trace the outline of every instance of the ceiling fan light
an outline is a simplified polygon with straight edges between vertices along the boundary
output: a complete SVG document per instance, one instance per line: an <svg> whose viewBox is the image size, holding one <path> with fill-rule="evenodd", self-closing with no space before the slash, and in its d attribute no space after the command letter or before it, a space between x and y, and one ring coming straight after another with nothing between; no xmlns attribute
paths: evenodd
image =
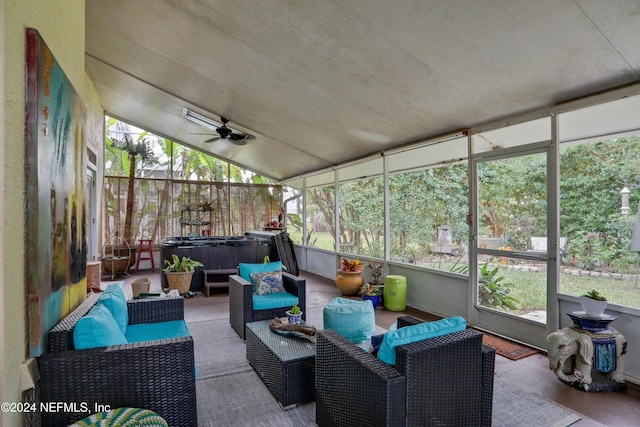
<svg viewBox="0 0 640 427"><path fill-rule="evenodd" d="M216 131L219 127L223 126L223 124L213 120L209 118L186 108L183 108L183 115L187 120L200 126L204 128L212 131Z"/></svg>
<svg viewBox="0 0 640 427"><path fill-rule="evenodd" d="M222 123L218 122L184 107L183 108L182 112L185 119L206 129L217 133L220 139L231 140L238 145L245 145L249 139L255 139L254 135L247 134L231 128L226 125L229 121L226 117L221 117ZM209 140L206 142L213 142Z"/></svg>

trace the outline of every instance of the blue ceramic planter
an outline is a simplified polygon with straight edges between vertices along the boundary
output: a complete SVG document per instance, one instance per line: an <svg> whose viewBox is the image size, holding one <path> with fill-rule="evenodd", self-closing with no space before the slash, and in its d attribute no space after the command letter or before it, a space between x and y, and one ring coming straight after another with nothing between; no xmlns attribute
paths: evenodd
<svg viewBox="0 0 640 427"><path fill-rule="evenodd" d="M372 296L368 295L364 295L362 296L363 300L369 300L372 302L374 310L377 307L380 301L380 295Z"/></svg>

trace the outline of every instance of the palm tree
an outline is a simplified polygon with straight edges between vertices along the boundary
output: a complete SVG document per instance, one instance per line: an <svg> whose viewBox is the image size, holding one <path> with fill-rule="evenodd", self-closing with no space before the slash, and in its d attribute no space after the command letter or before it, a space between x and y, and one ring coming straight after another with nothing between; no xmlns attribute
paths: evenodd
<svg viewBox="0 0 640 427"><path fill-rule="evenodd" d="M125 133L121 140L112 139L114 147L123 151L127 152L129 161L129 176L127 194L125 217L125 223L123 235L124 240L130 244L132 239L132 229L134 202L134 188L135 170L137 162L137 157L139 157L143 165L153 163L156 159L149 145L147 138L142 135L135 142L129 133Z"/></svg>

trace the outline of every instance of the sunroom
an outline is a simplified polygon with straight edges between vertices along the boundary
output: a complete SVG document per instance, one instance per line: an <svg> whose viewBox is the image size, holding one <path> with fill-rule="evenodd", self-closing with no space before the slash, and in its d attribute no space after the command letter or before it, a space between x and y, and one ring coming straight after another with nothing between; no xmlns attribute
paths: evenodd
<svg viewBox="0 0 640 427"><path fill-rule="evenodd" d="M640 385L640 316L637 226L640 195L638 155L640 76L638 5L633 1L609 3L592 0L525 2L368 2L123 1L31 1L2 3L3 110L0 178L3 346L2 367L5 384L0 390L4 402L20 402L30 381L29 362L42 353L42 338L64 311L44 307L56 280L64 288L81 283L71 279L70 255L71 225L85 224L66 213L85 209L87 247L74 248L87 261L100 259L109 240L123 224L108 212L112 187L127 180L108 175L105 116L115 118L225 166L206 178L174 177L171 167L164 171L188 194L220 192L222 235L238 235L280 219L294 241L298 263L304 272L332 281L342 257L382 263L386 274L406 276L408 307L437 316L462 316L473 326L544 350L548 333L572 324L567 314L579 310L579 295L595 288L609 298L608 313L617 318L614 325L628 340L625 380ZM50 110L40 109L38 117L24 113L37 104L28 91L33 75L25 29L34 29L46 46L45 64L58 66L77 102L73 111L82 137L70 154L79 167L66 169L70 187L82 188L86 206L71 198L56 199L57 176L44 174L33 182L33 143L62 140L48 121ZM136 232L155 241L182 234L180 209L203 200L175 198L162 223L146 221ZM24 414L2 413L2 425L23 425ZM221 138L217 130L227 120L232 134L246 137ZM115 203L120 210L127 194L120 188ZM159 183L160 179L139 176L136 182ZM246 186L246 204L235 203ZM27 220L34 212L43 222ZM73 305L65 295L65 311Z"/></svg>

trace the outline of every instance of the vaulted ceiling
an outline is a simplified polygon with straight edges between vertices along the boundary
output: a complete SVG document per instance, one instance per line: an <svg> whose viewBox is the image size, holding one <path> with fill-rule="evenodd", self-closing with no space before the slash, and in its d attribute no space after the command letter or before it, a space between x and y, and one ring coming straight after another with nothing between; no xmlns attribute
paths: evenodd
<svg viewBox="0 0 640 427"><path fill-rule="evenodd" d="M107 114L276 179L285 179L342 163L433 136L548 107L561 102L640 81L640 3L634 0L415 0L86 0L86 69L98 91ZM256 139L241 147L224 140L205 143L213 134L183 118L184 107L218 121L220 116L228 117L232 128L255 135Z"/></svg>

